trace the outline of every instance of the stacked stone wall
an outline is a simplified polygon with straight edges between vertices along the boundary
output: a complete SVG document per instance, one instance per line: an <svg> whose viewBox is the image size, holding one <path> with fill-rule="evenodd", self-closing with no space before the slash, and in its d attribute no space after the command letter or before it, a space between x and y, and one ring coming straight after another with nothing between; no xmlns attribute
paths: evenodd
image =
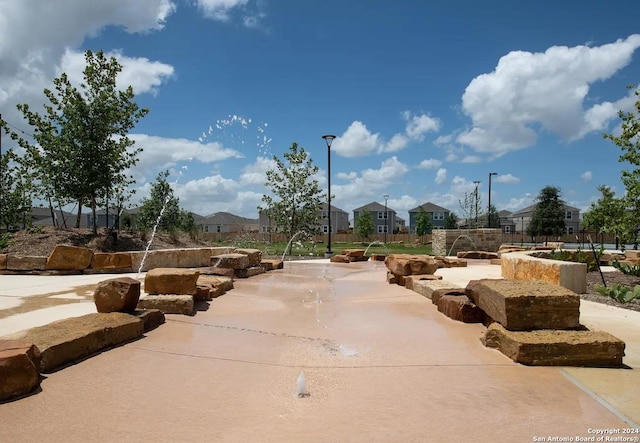
<svg viewBox="0 0 640 443"><path fill-rule="evenodd" d="M500 229L457 229L453 230L434 230L432 234L432 250L435 255L455 255L461 251L471 251L475 250L493 252L497 252L502 242L502 235Z"/></svg>

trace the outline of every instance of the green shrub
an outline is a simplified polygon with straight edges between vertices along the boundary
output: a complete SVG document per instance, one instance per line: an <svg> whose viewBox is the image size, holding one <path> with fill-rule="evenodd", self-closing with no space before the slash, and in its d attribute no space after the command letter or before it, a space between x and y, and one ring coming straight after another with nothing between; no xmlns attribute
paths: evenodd
<svg viewBox="0 0 640 443"><path fill-rule="evenodd" d="M640 285L636 285L633 290L629 287L617 284L612 284L612 286L606 287L599 285L595 286L596 291L602 295L610 297L616 300L621 303L627 303L633 301L631 300L640 299Z"/></svg>
<svg viewBox="0 0 640 443"><path fill-rule="evenodd" d="M640 266L636 264L637 265L633 265L628 263L622 263L616 260L617 261L612 262L611 265L622 272L627 275L631 275L633 276L640 277Z"/></svg>
<svg viewBox="0 0 640 443"><path fill-rule="evenodd" d="M13 234L7 233L2 233L4 234L0 234L0 250L4 249L5 248L9 245L12 235Z"/></svg>

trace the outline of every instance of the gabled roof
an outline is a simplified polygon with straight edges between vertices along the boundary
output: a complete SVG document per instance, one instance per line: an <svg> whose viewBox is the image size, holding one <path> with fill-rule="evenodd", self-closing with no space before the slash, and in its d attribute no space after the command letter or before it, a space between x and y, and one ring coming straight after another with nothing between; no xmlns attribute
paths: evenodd
<svg viewBox="0 0 640 443"><path fill-rule="evenodd" d="M511 214L510 216L515 218L527 215L530 213L534 212L535 209L537 205L537 203L536 203L516 211L512 213ZM570 206L565 204L563 207L565 211L580 212L580 209L575 207Z"/></svg>
<svg viewBox="0 0 640 443"><path fill-rule="evenodd" d="M341 213L348 214L347 212L333 205L331 205L331 212L337 212ZM327 211L328 204L325 202L324 201L321 205L321 211Z"/></svg>
<svg viewBox="0 0 640 443"><path fill-rule="evenodd" d="M430 213L437 212L451 212L450 210L437 205L430 202L427 202L408 211L409 213L420 212L421 208L426 212Z"/></svg>
<svg viewBox="0 0 640 443"><path fill-rule="evenodd" d="M385 206L377 202L372 202L370 203L360 207L353 210L355 212L363 212L361 211L372 212L385 211ZM391 208L387 206L387 211L389 211L395 213L395 211Z"/></svg>
<svg viewBox="0 0 640 443"><path fill-rule="evenodd" d="M205 217L204 216L200 223L207 224L229 225L236 224L254 224L258 223L258 219L251 219L235 215L228 212L216 212L218 213L211 214Z"/></svg>

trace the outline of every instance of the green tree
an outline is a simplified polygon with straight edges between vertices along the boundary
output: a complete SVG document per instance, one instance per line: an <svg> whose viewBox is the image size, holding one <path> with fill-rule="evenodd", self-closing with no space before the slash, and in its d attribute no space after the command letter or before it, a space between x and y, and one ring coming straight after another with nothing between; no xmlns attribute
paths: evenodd
<svg viewBox="0 0 640 443"><path fill-rule="evenodd" d="M489 209L487 213L487 227L492 228L499 228L500 217L496 208L493 204L489 207Z"/></svg>
<svg viewBox="0 0 640 443"><path fill-rule="evenodd" d="M536 198L536 202L531 221L527 227L527 234L533 236L544 236L546 241L550 235L556 237L565 233L565 210L564 203L561 198L561 193L559 188L552 186L547 186L542 189Z"/></svg>
<svg viewBox="0 0 640 443"><path fill-rule="evenodd" d="M31 202L28 191L29 183L21 173L19 158L11 148L8 151L4 152L0 158L0 226L8 230L12 227L30 224L30 216Z"/></svg>
<svg viewBox="0 0 640 443"><path fill-rule="evenodd" d="M623 239L623 243L628 240L631 234L628 230L629 224L628 218L625 213L625 201L615 197L615 193L610 187L602 185L597 188L602 195L596 202L591 204L589 209L583 214L583 226L588 229L592 229L601 234L608 233L612 233L616 239L616 249L619 239Z"/></svg>
<svg viewBox="0 0 640 443"><path fill-rule="evenodd" d="M79 224L83 205L90 205L94 218L93 233L97 233L95 212L98 204L108 203L109 199L120 200L128 198L126 190L133 181L125 172L136 164L140 149L132 149L134 142L126 135L149 110L137 107L132 87L119 91L116 85L116 78L123 68L114 57L107 59L103 52L85 51L84 81L77 88L71 84L65 72L53 80L54 90L45 89L44 93L48 101L44 106L44 114L32 111L27 104L19 104L18 108L34 130L35 145L11 131L11 136L25 149L33 180L37 184L38 196L43 199L54 200L63 205L75 200L78 204L76 228Z"/></svg>
<svg viewBox="0 0 640 443"><path fill-rule="evenodd" d="M258 206L258 211L269 211L275 228L290 238L300 232L312 234L317 232L319 220L318 213L322 207L322 202L326 200L327 195L322 193L319 187L318 181L313 178L318 173L318 168L304 149L294 142L281 159L274 155L273 159L277 168L266 171L267 180L264 185L272 191L270 195L264 194L261 200L265 203L264 207Z"/></svg>
<svg viewBox="0 0 640 443"><path fill-rule="evenodd" d="M181 228L183 214L181 212L179 205L179 200L174 194L173 190L167 180L170 171L163 171L158 174L155 182L151 184L151 190L149 198L143 198L141 204L138 215L138 224L141 229L151 229L157 224L158 229L165 231L175 231Z"/></svg>
<svg viewBox="0 0 640 443"><path fill-rule="evenodd" d="M433 224L431 218L432 218L421 206L419 211L416 215L416 234L422 238L425 234L431 233L433 228Z"/></svg>
<svg viewBox="0 0 640 443"><path fill-rule="evenodd" d="M634 89L636 100L633 110L628 112L619 111L618 116L622 120L621 127L621 132L619 136L612 134L604 134L605 139L609 139L623 151L619 158L619 162L631 164L632 168L622 170L621 179L625 187L626 192L623 198L625 211L624 224L622 231L627 233L633 240L635 249L638 245L637 235L638 227L638 221L640 217L640 101L640 91L636 89L636 85L629 85L627 89Z"/></svg>
<svg viewBox="0 0 640 443"><path fill-rule="evenodd" d="M362 239L368 239L370 235L374 232L375 228L373 222L370 212L364 211L359 214L355 219L354 224L354 233Z"/></svg>
<svg viewBox="0 0 640 443"><path fill-rule="evenodd" d="M474 191L470 193L465 192L464 197L459 203L465 223L469 228L478 228L481 221L482 213L482 202L476 186Z"/></svg>
<svg viewBox="0 0 640 443"><path fill-rule="evenodd" d="M444 229L457 229L458 227L458 218L456 214L452 212L450 212L448 216L445 218L444 225Z"/></svg>

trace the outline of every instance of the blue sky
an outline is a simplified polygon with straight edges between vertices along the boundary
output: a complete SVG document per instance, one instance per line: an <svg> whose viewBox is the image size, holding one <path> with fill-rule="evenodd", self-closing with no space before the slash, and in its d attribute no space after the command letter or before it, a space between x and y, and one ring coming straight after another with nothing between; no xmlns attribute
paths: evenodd
<svg viewBox="0 0 640 443"><path fill-rule="evenodd" d="M601 137L603 132L615 132L619 126L618 109L631 110L635 99L625 87L640 79L640 27L636 24L640 6L636 1L473 1L373 0L135 0L0 0L0 113L10 123L29 132L14 105L26 102L41 110L43 91L61 71L80 80L85 49L102 50L117 57L125 67L118 81L134 87L137 102L151 110L130 135L143 150L138 166L131 171L137 181L133 204L146 195L157 174L166 168L183 208L206 216L219 210L255 218L265 189L265 170L295 142L304 147L320 170L317 178L324 190L327 184L327 148L321 136L328 133L338 135L332 147L331 176L333 205L348 211L389 195L388 206L408 220L407 210L429 201L461 214L459 201L478 184L483 207L487 205L489 172L499 173L492 180L492 203L500 210L517 210L529 205L545 185L559 186L567 203L585 210L598 196L597 186L605 184L621 194L619 148Z"/></svg>

